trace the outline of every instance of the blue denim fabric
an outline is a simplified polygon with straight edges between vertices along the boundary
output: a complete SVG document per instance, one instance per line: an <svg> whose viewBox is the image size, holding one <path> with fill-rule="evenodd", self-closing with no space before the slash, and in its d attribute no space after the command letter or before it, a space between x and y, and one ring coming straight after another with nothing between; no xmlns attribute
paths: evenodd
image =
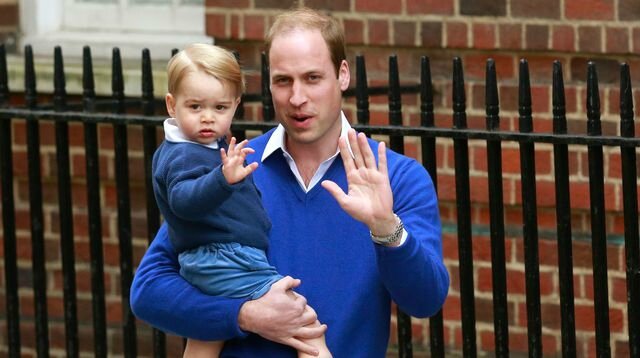
<svg viewBox="0 0 640 358"><path fill-rule="evenodd" d="M274 266L270 265L264 251L256 248L235 243L213 243L179 253L180 273L185 279L205 293L216 296L221 296L233 298L246 297L257 299L266 293L270 288L272 284L282 278L282 275L278 274Z"/></svg>

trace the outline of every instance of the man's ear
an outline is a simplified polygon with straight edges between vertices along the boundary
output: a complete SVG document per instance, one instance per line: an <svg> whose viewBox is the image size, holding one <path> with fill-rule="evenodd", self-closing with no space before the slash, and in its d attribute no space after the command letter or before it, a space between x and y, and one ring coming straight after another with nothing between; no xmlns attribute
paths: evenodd
<svg viewBox="0 0 640 358"><path fill-rule="evenodd" d="M175 99L171 93L167 93L165 97L166 108L168 113L170 117L174 118L175 116L175 109L176 103Z"/></svg>
<svg viewBox="0 0 640 358"><path fill-rule="evenodd" d="M344 91L349 88L350 78L350 72L348 63L346 60L342 60L338 73L338 82L339 80L341 90Z"/></svg>

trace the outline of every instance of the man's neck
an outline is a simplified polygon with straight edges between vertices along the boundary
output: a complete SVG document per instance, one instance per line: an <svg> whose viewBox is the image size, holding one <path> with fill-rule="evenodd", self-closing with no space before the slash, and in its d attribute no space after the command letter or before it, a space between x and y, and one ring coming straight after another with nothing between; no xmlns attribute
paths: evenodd
<svg viewBox="0 0 640 358"><path fill-rule="evenodd" d="M338 139L340 135L341 126L336 132L316 142L310 143L291 142L285 134L286 149L293 159L306 185L308 185L311 179L322 163L334 155L338 149Z"/></svg>
<svg viewBox="0 0 640 358"><path fill-rule="evenodd" d="M335 145L318 145L314 143L309 144L305 143L292 143L288 141L286 142L287 150L297 164L303 163L316 163L318 165L335 154L337 150L337 138L336 136Z"/></svg>

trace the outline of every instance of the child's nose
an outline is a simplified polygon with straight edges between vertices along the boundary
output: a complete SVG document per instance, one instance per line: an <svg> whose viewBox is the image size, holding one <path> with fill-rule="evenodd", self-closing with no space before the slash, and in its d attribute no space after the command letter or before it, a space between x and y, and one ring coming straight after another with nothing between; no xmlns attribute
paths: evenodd
<svg viewBox="0 0 640 358"><path fill-rule="evenodd" d="M211 111L204 111L201 116L201 121L206 123L211 122L212 122L215 120L214 115Z"/></svg>

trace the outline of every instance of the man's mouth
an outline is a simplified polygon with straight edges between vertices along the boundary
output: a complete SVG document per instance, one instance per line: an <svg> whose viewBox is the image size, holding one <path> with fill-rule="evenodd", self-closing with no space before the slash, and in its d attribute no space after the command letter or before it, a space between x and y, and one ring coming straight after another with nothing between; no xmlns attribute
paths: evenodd
<svg viewBox="0 0 640 358"><path fill-rule="evenodd" d="M292 115L291 118L295 121L299 122L303 122L312 117L308 115L304 115L300 114L301 115Z"/></svg>

